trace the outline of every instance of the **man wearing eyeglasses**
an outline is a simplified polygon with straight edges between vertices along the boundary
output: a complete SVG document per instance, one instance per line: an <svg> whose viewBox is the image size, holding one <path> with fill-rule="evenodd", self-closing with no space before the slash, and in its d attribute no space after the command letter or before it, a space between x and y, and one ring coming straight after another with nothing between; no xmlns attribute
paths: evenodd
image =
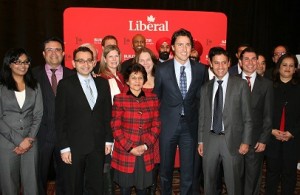
<svg viewBox="0 0 300 195"><path fill-rule="evenodd" d="M267 78L272 80L274 68L275 68L276 64L280 57L288 52L288 47L284 45L279 45L275 47L274 48L272 54L272 59L273 63L271 67L266 71L265 76Z"/></svg>
<svg viewBox="0 0 300 195"><path fill-rule="evenodd" d="M66 185L66 195L83 194L84 187L90 195L103 195L103 168L105 155L111 152L111 143L113 142L112 133L110 125L111 115L111 96L108 81L100 77L93 78L91 73L96 63L93 58L93 53L88 47L80 47L74 50L72 64L78 73L63 80L58 84L55 109L55 117L57 136L58 139L57 144L60 150L61 156L64 163L64 177Z"/></svg>
<svg viewBox="0 0 300 195"><path fill-rule="evenodd" d="M71 70L63 66L62 63L64 56L64 50L63 43L58 37L53 37L46 40L43 45L43 54L45 61L45 65L37 67L33 71L35 77L38 81L42 90L44 110L42 121L37 135L38 145L38 179L39 195L47 195L47 183L49 172L49 168L52 163L54 163L54 168L56 176L56 195L61 195L65 194L62 173L62 167L63 163L60 157L60 152L55 146L56 142L55 121L54 123L55 113L55 106L56 86L60 80L74 74Z"/></svg>

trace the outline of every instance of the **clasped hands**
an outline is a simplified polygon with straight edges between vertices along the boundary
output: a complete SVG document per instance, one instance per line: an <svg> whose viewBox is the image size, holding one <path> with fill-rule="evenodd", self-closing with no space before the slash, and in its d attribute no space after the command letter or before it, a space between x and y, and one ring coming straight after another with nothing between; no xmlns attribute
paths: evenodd
<svg viewBox="0 0 300 195"><path fill-rule="evenodd" d="M273 129L272 131L272 135L275 136L276 139L283 142L285 141L289 141L292 137L293 139L293 135L288 131L281 131L277 129Z"/></svg>
<svg viewBox="0 0 300 195"><path fill-rule="evenodd" d="M16 154L21 155L28 151L29 151L32 146L32 144L34 140L33 138L27 137L25 138L24 138L22 142L21 142L19 146L15 147L15 149L13 150Z"/></svg>
<svg viewBox="0 0 300 195"><path fill-rule="evenodd" d="M143 155L146 150L146 148L144 144L138 146L133 148L133 149L129 152L135 156L139 156Z"/></svg>

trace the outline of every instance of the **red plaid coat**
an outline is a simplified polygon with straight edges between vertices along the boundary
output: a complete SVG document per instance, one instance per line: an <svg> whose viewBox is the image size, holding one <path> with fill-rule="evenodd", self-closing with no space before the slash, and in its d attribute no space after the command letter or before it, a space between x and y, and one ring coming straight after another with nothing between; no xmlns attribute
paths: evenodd
<svg viewBox="0 0 300 195"><path fill-rule="evenodd" d="M119 171L127 173L133 173L134 170L136 157L128 152L130 149L145 143L148 147L143 156L146 170L151 171L154 167L154 144L157 140L160 132L159 107L159 100L155 94L142 91L139 97L133 96L131 92L129 91L115 96L112 114L112 119L111 123L113 134L115 140L111 166Z"/></svg>

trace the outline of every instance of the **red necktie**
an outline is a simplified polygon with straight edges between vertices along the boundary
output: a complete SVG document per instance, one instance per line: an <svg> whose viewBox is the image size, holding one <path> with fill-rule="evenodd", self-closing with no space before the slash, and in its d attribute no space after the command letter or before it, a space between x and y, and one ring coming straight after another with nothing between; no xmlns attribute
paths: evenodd
<svg viewBox="0 0 300 195"><path fill-rule="evenodd" d="M281 119L280 124L280 129L279 130L283 132L285 131L285 115L286 113L285 114L286 110L285 106L286 108L285 104L282 109Z"/></svg>
<svg viewBox="0 0 300 195"><path fill-rule="evenodd" d="M52 71L51 80L52 85L52 89L55 95L56 95L57 85L57 78L55 74L55 72L58 70L56 69L49 69Z"/></svg>
<svg viewBox="0 0 300 195"><path fill-rule="evenodd" d="M251 77L249 76L245 76L247 80L248 85L251 91L251 82L250 81Z"/></svg>

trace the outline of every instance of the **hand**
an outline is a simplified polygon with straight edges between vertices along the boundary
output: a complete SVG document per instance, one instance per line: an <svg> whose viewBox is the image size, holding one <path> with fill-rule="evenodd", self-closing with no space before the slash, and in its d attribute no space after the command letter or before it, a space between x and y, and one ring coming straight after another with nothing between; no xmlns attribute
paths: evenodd
<svg viewBox="0 0 300 195"><path fill-rule="evenodd" d="M272 129L272 135L275 136L276 139L280 141L283 141L285 132L283 132L277 129Z"/></svg>
<svg viewBox="0 0 300 195"><path fill-rule="evenodd" d="M13 151L18 155L21 155L25 153L26 151L27 153L27 151L20 147L16 147Z"/></svg>
<svg viewBox="0 0 300 195"><path fill-rule="evenodd" d="M282 140L283 141L288 141L294 137L289 131L285 131L284 133L283 131Z"/></svg>
<svg viewBox="0 0 300 195"><path fill-rule="evenodd" d="M240 146L239 151L240 154L245 155L247 153L249 149L249 145L247 144L243 144L243 142Z"/></svg>
<svg viewBox="0 0 300 195"><path fill-rule="evenodd" d="M265 150L266 146L266 144L261 143L257 142L254 148L255 150L255 152L263 152Z"/></svg>
<svg viewBox="0 0 300 195"><path fill-rule="evenodd" d="M66 163L67 164L72 164L71 153L72 152L63 152L65 153L61 153L61 155L62 161Z"/></svg>
<svg viewBox="0 0 300 195"><path fill-rule="evenodd" d="M105 155L107 155L111 153L112 151L112 145L105 145Z"/></svg>
<svg viewBox="0 0 300 195"><path fill-rule="evenodd" d="M203 143L200 143L198 146L198 151L199 155L203 157Z"/></svg>
<svg viewBox="0 0 300 195"><path fill-rule="evenodd" d="M27 151L32 147L32 142L33 144L34 139L29 137L25 137L27 138L24 138L22 142L20 143L19 147L20 147Z"/></svg>
<svg viewBox="0 0 300 195"><path fill-rule="evenodd" d="M145 150L146 150L144 145L139 145L141 146L138 146L132 149L132 150L129 152L135 156L142 156L140 155L144 154Z"/></svg>

